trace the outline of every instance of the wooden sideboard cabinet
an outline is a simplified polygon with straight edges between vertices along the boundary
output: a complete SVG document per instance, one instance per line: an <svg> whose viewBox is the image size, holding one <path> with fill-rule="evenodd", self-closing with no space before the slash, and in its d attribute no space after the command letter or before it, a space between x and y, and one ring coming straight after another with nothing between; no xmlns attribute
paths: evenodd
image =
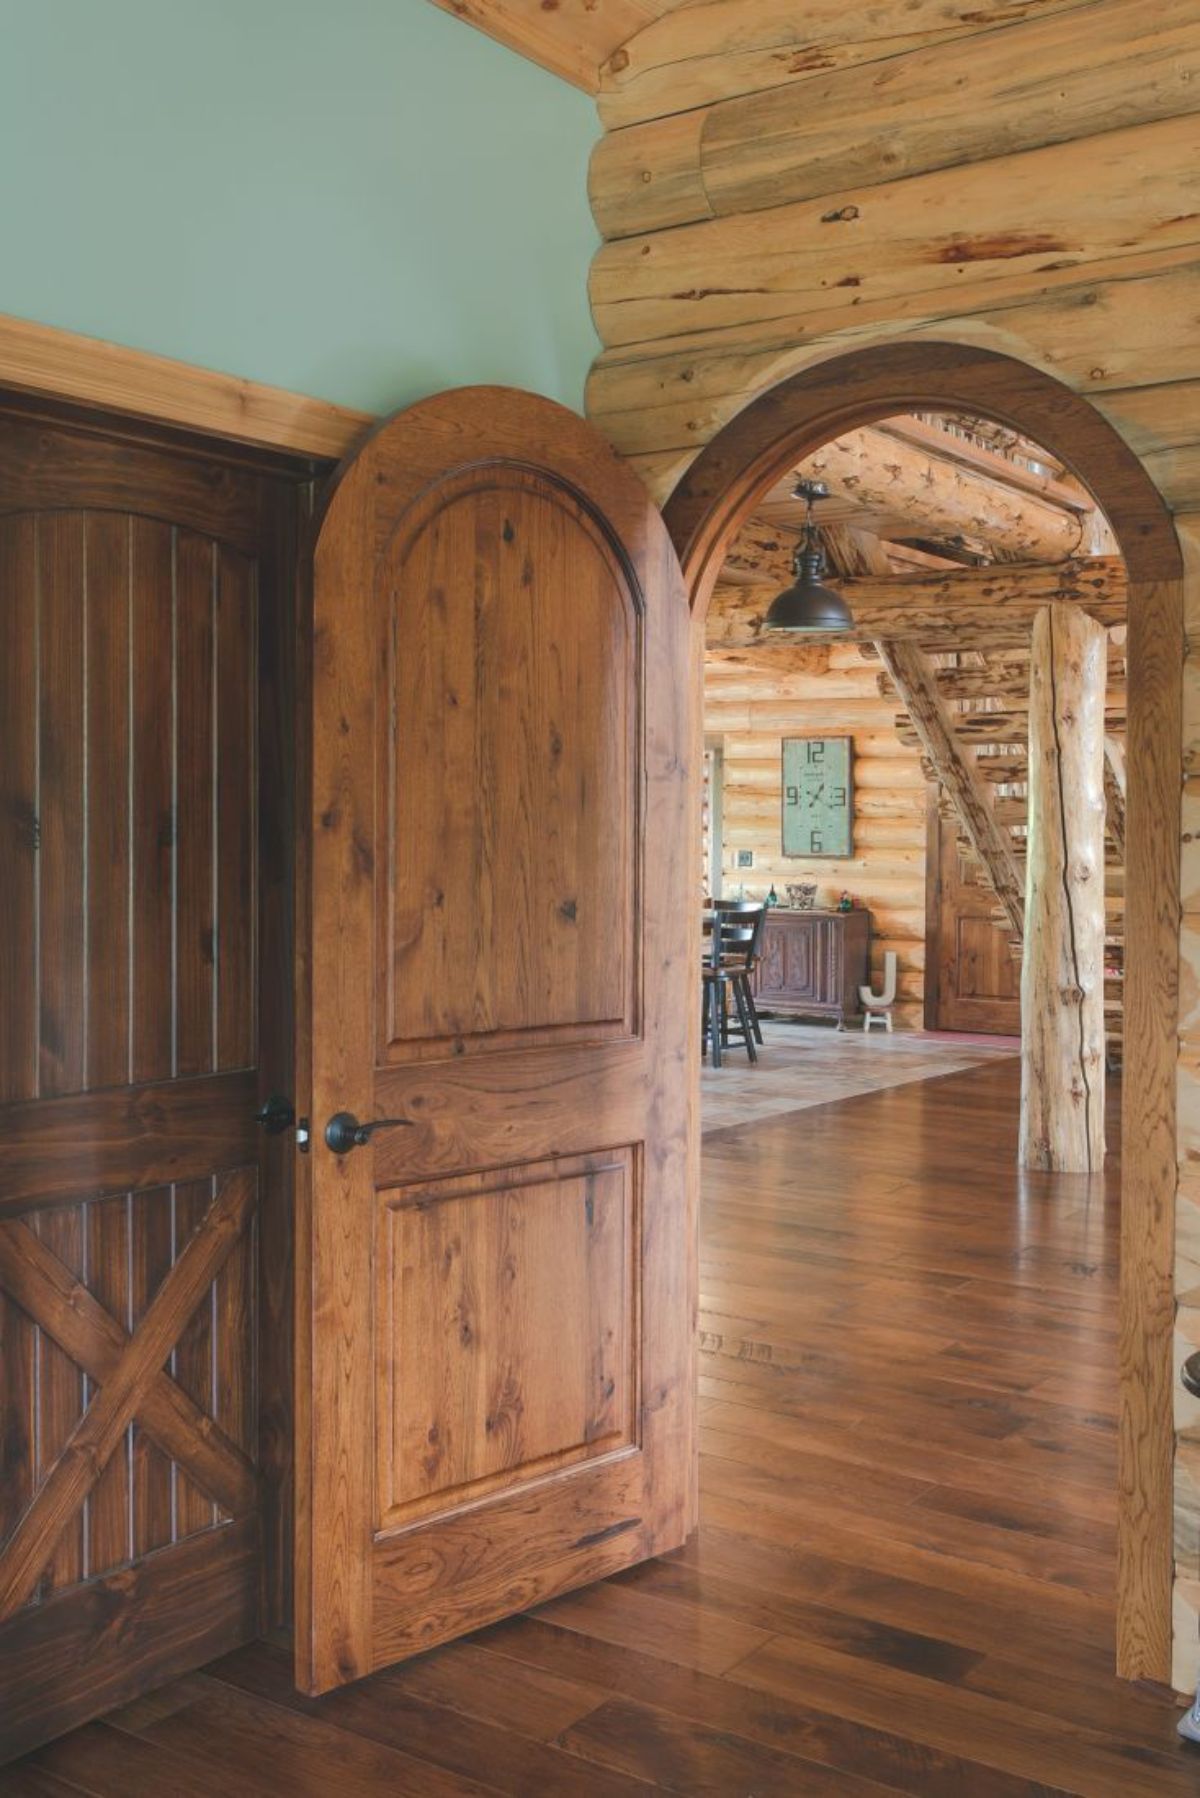
<svg viewBox="0 0 1200 1798"><path fill-rule="evenodd" d="M870 912L862 909L845 913L824 911L801 912L776 909L769 913L764 926L762 952L755 984L756 1001L762 1011L784 1015L835 1017L840 1026L863 1015L857 989L869 981Z"/></svg>

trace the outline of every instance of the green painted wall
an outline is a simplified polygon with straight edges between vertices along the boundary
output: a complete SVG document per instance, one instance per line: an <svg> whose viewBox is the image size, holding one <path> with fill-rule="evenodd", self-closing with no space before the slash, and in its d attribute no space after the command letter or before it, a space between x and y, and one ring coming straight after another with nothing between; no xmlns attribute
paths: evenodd
<svg viewBox="0 0 1200 1798"><path fill-rule="evenodd" d="M599 127L590 99L421 0L0 0L0 310L378 412L437 388L482 380L522 385L581 408L584 375L597 347L586 303L587 265L596 243L586 196L586 159Z"/></svg>

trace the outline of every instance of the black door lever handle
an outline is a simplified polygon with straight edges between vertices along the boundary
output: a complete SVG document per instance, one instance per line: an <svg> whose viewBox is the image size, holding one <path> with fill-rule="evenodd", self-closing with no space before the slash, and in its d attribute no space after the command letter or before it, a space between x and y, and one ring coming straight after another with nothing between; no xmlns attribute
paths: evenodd
<svg viewBox="0 0 1200 1798"><path fill-rule="evenodd" d="M382 1128L401 1127L413 1127L413 1121L406 1118L384 1118L361 1123L352 1112L342 1111L335 1114L329 1119L324 1132L326 1144L335 1154L344 1155L357 1146L366 1146L375 1131Z"/></svg>

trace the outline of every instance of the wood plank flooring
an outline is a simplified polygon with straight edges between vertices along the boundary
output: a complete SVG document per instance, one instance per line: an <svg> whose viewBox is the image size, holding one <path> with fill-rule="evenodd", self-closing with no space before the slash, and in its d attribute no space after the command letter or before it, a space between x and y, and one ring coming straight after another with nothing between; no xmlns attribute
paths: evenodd
<svg viewBox="0 0 1200 1798"><path fill-rule="evenodd" d="M593 1798L657 1790L719 1798L908 1793L920 1798L999 1798L1064 1792L1106 1798L1200 1794L1200 1759L1174 1738L1175 1703L1112 1678L1116 1167L1105 1182L1016 1174L1017 1064L997 1062L719 1131L705 1137L702 1287L703 1523L685 1550L314 1703L296 1696L282 1650L259 1644L55 1744L0 1777L3 1793L143 1795L510 1794L517 1798Z"/></svg>

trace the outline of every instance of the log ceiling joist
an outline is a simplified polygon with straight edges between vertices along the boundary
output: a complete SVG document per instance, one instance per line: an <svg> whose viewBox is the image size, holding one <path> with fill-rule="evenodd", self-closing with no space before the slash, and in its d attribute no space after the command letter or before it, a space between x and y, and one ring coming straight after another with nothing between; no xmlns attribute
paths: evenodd
<svg viewBox="0 0 1200 1798"><path fill-rule="evenodd" d="M1047 605L1076 604L1105 626L1123 623L1126 603L1126 574L1120 558L1088 558L1054 565L1017 565L910 576L866 576L839 581L839 589L849 604L855 623L848 639L868 642L884 637L935 644L943 651L1026 642L1038 610ZM718 585L707 618L707 641L711 647L733 648L772 641L763 631L763 619L779 584L758 586Z"/></svg>
<svg viewBox="0 0 1200 1798"><path fill-rule="evenodd" d="M911 538L966 545L976 554L1007 561L1053 561L1112 549L1112 539L1090 500L1061 481L1029 478L1029 471L990 450L913 418L846 432L805 458L797 473L825 482L831 497L820 505L818 520L848 522L882 537ZM792 495L797 472L789 472L756 507L756 520L778 528L798 529L803 519L803 504Z"/></svg>

